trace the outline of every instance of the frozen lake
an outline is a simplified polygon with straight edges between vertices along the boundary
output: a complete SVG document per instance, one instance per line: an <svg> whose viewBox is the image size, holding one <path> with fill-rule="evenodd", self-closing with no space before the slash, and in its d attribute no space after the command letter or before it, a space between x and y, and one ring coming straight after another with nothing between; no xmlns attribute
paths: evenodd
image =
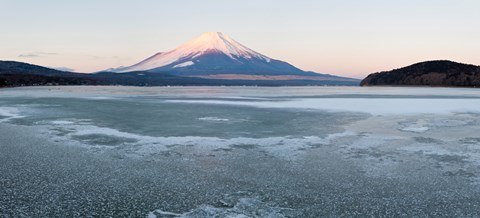
<svg viewBox="0 0 480 218"><path fill-rule="evenodd" d="M363 216L386 217L480 217L480 89L418 88L305 87L25 87L0 90L0 217L83 217L87 216L182 217L348 217Z"/></svg>

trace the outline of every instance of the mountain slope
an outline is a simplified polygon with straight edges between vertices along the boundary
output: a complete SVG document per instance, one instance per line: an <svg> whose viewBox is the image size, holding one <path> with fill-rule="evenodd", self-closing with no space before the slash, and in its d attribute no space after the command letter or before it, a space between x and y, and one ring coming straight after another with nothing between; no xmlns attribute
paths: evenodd
<svg viewBox="0 0 480 218"><path fill-rule="evenodd" d="M312 76L316 80L323 78L326 80L336 80L349 81L358 84L358 80L324 74L303 71L288 63L270 58L255 51L239 43L231 38L227 35L219 32L209 32L203 34L197 38L190 41L171 51L162 53L158 53L136 64L129 67L124 67L111 70L111 71L121 73L133 71L145 71L159 73L165 73L193 77L198 77L214 79L227 77L232 80L237 79L244 79L255 80L254 77L249 78L244 75L267 76L273 80L288 80L286 76L298 76L291 79L307 80Z"/></svg>
<svg viewBox="0 0 480 218"><path fill-rule="evenodd" d="M46 75L65 75L72 74L72 73L53 69L36 65L21 62L11 61L0 61L0 74L25 74Z"/></svg>
<svg viewBox="0 0 480 218"><path fill-rule="evenodd" d="M431 61L423 62L395 70L371 74L364 79L361 83L362 86L443 86L474 87L480 87L480 66L458 63L446 60L439 60L437 61Z"/></svg>

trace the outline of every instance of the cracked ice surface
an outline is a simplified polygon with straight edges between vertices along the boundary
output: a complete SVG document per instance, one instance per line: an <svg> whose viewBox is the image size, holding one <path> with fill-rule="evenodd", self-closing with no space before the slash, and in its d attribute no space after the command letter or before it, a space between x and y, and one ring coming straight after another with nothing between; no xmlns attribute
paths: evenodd
<svg viewBox="0 0 480 218"><path fill-rule="evenodd" d="M272 88L242 87L187 87L155 88L123 87L36 87L7 89L0 91L0 213L7 217L58 216L221 217L378 216L446 216L479 217L480 197L479 183L480 173L480 92L476 89L399 88L292 87Z"/></svg>

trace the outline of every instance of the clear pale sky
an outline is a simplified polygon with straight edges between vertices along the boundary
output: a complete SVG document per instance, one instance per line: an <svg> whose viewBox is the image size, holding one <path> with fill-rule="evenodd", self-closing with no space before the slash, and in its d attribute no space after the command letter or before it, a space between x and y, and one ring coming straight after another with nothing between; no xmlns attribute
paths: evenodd
<svg viewBox="0 0 480 218"><path fill-rule="evenodd" d="M437 59L447 59L471 64L480 65L480 0L405 0L399 1L375 0L339 0L335 1L307 0L201 0L138 0L132 1L110 0L88 0L76 1L54 0L0 0L0 60L17 60L52 67L65 67L81 72L92 72L114 67L131 65L157 52L170 50L204 32L211 31L223 32L248 47L272 58L286 61L304 70L348 76L361 77L373 72L389 70L422 61Z"/></svg>

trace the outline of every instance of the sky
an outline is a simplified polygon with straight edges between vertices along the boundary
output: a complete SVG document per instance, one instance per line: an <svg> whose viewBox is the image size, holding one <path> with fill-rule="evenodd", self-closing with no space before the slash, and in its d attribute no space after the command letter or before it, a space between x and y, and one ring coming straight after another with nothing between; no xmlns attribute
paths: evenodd
<svg viewBox="0 0 480 218"><path fill-rule="evenodd" d="M171 50L205 32L213 31L225 33L245 46L272 58L286 61L304 70L360 78L374 72L389 70L428 60L446 59L464 63L480 65L480 0L404 0L400 1L376 0L294 0L155 0L88 0L76 1L54 0L0 0L0 60L12 60L83 72L93 72L115 67L132 65L158 52Z"/></svg>

